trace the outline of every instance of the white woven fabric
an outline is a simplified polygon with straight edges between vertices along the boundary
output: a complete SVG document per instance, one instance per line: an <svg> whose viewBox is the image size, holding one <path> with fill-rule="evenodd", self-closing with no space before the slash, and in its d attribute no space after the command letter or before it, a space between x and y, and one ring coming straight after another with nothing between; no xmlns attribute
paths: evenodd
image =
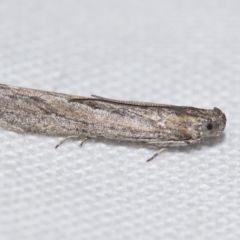
<svg viewBox="0 0 240 240"><path fill-rule="evenodd" d="M49 240L136 239L140 240L165 239L240 239L240 233L240 103L240 1L203 0L165 1L110 0L96 1L50 0L24 1L2 0L0 6L0 83L87 96L94 94L117 99L146 101L209 108L218 107L227 114L227 127L223 137L195 146L165 151L153 161L149 163L144 162L155 152L146 148L139 148L132 144L121 144L108 141L88 141L82 149L78 147L79 141L70 141L55 151L54 147L62 138L19 134L0 128L0 240L7 240Z"/></svg>

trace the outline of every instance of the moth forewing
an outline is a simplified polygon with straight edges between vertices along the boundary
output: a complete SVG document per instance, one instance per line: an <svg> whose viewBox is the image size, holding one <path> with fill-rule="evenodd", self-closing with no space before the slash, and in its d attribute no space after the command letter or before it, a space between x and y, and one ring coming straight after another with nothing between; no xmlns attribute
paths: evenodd
<svg viewBox="0 0 240 240"><path fill-rule="evenodd" d="M89 98L52 92L11 86L0 84L0 125L5 128L14 131L30 133L65 136L67 139L81 137L85 139L94 138L106 138L121 141L129 141L159 148L165 148L194 144L202 141L203 137L208 137L219 136L224 130L226 123L226 118L224 113L220 110L216 108L209 110L191 107L185 107L161 104L116 100L109 99L93 95L94 96ZM163 151L160 149L154 156Z"/></svg>

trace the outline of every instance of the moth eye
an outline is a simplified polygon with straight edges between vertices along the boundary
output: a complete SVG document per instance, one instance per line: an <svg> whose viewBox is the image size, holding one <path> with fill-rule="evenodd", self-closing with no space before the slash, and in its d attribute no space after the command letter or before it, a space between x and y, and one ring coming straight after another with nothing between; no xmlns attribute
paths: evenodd
<svg viewBox="0 0 240 240"><path fill-rule="evenodd" d="M209 123L207 124L207 128L210 132L213 128L213 124L212 123Z"/></svg>
<svg viewBox="0 0 240 240"><path fill-rule="evenodd" d="M216 122L212 121L210 122L205 122L202 126L203 135L206 137L215 136L217 132L218 126Z"/></svg>

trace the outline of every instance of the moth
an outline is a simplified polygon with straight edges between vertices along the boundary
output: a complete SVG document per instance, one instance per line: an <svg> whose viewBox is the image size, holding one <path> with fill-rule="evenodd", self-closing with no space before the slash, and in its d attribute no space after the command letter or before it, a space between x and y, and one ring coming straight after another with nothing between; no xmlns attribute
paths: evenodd
<svg viewBox="0 0 240 240"><path fill-rule="evenodd" d="M215 107L211 110L192 107L129 101L114 100L92 95L92 97L82 97L46 91L37 90L0 84L0 126L13 131L27 133L65 136L65 139L56 146L60 146L65 141L72 138L83 138L82 143L88 139L93 138L103 138L121 141L127 141L158 148L158 151L147 161L151 160L164 150L171 147L185 146L202 142L205 137L215 137L222 134L226 125L226 116L221 110Z"/></svg>

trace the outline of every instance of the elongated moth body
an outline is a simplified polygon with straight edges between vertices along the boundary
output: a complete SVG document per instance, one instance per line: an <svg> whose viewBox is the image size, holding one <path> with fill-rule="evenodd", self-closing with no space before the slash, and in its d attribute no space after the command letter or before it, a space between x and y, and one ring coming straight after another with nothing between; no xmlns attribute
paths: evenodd
<svg viewBox="0 0 240 240"><path fill-rule="evenodd" d="M76 137L91 138L105 138L115 140L128 141L135 142L159 148L165 148L188 145L201 142L206 137L212 137L219 136L224 131L226 123L226 116L220 109L216 108L209 110L191 107L167 105L141 102L123 101L108 99L96 96L88 98L58 93L11 86L0 84L0 126L10 130L18 132Z"/></svg>

